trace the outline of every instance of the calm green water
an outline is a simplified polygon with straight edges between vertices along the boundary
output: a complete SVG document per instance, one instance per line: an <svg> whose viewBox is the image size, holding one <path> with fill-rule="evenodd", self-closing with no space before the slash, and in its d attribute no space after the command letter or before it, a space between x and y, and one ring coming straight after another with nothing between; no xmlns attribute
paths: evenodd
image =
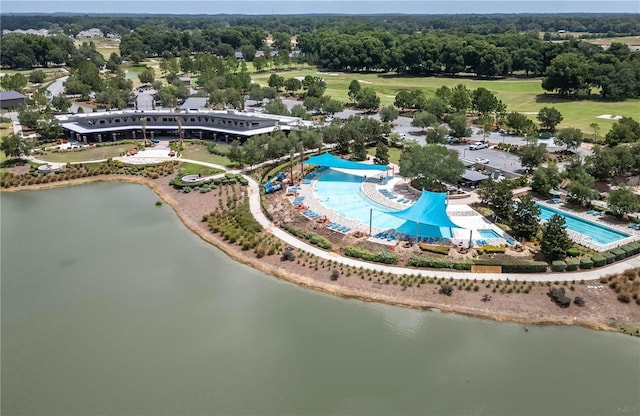
<svg viewBox="0 0 640 416"><path fill-rule="evenodd" d="M305 290L234 263L187 231L168 207L155 208L156 196L146 187L128 184L97 184L53 190L1 195L2 414L102 415L145 414L352 414L595 415L640 413L640 341L630 337L569 327L533 327L526 333L522 326L345 300Z"/></svg>

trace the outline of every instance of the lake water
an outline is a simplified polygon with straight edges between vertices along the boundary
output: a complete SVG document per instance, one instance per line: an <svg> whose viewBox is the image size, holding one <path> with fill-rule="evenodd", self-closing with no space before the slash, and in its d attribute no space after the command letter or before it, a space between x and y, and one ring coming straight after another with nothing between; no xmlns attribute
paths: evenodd
<svg viewBox="0 0 640 416"><path fill-rule="evenodd" d="M52 190L1 195L1 233L2 415L244 414L596 415L640 413L640 339L572 327L530 327L526 333L522 326L341 299L297 287L235 263L188 231L167 206L155 207L156 196L145 186L129 184L93 184Z"/></svg>

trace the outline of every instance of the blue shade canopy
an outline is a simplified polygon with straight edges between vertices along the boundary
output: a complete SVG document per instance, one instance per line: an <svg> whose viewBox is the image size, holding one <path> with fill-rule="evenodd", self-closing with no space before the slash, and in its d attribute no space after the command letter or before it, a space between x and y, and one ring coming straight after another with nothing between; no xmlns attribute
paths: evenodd
<svg viewBox="0 0 640 416"><path fill-rule="evenodd" d="M458 228L462 228L451 221L446 212L446 193L439 193L424 191L421 196L412 206L400 211L389 211L388 214L416 223L430 225L438 227Z"/></svg>
<svg viewBox="0 0 640 416"><path fill-rule="evenodd" d="M373 170L386 171L389 167L386 165L380 165L356 162L345 160L325 152L324 154L316 156L312 156L303 163L307 165L314 165L332 168L363 170Z"/></svg>

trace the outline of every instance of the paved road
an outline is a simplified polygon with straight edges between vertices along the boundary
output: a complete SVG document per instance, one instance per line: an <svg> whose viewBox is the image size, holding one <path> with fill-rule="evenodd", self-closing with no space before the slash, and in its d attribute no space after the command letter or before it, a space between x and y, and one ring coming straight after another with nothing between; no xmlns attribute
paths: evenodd
<svg viewBox="0 0 640 416"><path fill-rule="evenodd" d="M48 86L47 89L51 94L52 98L53 97L63 94L64 90L64 84L69 77L65 76L57 79Z"/></svg>

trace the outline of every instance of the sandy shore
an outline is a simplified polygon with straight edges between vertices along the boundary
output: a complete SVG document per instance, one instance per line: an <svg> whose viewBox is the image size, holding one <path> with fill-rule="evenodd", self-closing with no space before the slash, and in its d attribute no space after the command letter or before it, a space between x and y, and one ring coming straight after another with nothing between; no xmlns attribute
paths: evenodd
<svg viewBox="0 0 640 416"><path fill-rule="evenodd" d="M363 274L359 276L354 269L350 275L345 268L337 281L330 280L331 269L328 264L315 269L310 263L305 265L297 262L281 261L278 254L257 259L253 251L243 251L240 246L229 244L210 231L206 223L201 221L203 215L208 214L217 203L217 197L214 192L203 194L194 192L186 194L172 188L165 177L154 180L137 176L105 175L98 177L93 177L1 190L5 192L45 189L96 182L110 182L117 181L148 185L167 205L171 206L184 225L204 240L220 249L233 259L268 274L304 287L347 298L426 310L430 309L475 317L526 324L552 324L577 325L600 330L614 330L619 326L640 327L640 307L633 302L626 304L617 301L615 292L604 285L592 282L582 284L578 281L568 282L566 287L567 295L573 298L580 295L587 304L583 307L571 306L565 309L557 307L547 295L548 287L541 284L532 285L528 293L500 293L479 275L468 274L469 280L479 287L478 291L457 289L449 297L438 293L439 285L426 283L419 286L403 287L377 281L381 276ZM492 299L486 303L481 300L486 293ZM406 273L411 276L411 268Z"/></svg>

